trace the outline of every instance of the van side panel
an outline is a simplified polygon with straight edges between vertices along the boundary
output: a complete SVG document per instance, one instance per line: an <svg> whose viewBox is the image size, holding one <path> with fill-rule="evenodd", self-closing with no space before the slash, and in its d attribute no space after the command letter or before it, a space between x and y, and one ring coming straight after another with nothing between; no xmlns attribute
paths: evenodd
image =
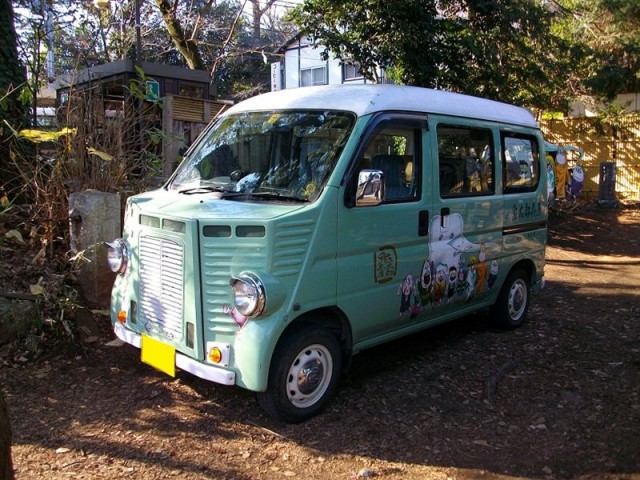
<svg viewBox="0 0 640 480"><path fill-rule="evenodd" d="M434 201L433 206L434 216L429 227L429 260L434 282L433 291L447 291L443 298L433 298L434 306L440 314L454 312L468 306L482 307L493 302L499 291L499 274L503 279L506 274L499 269L504 268L502 242L503 214L503 199L499 189L499 159L497 127L495 123L430 114L429 121L432 151L432 185Z"/></svg>

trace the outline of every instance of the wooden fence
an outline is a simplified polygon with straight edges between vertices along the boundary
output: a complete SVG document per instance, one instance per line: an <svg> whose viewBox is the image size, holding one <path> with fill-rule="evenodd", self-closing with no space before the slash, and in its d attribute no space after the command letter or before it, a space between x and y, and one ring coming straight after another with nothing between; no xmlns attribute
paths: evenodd
<svg viewBox="0 0 640 480"><path fill-rule="evenodd" d="M640 113L633 113L620 120L616 120L615 125L592 117L570 118L559 120L544 120L540 122L546 140L552 143L563 145L574 145L583 149L586 154L581 162L585 174L585 179L581 194L588 200L597 199L599 190L600 164L604 162L614 162L616 167L616 195L621 199L640 200Z"/></svg>
<svg viewBox="0 0 640 480"><path fill-rule="evenodd" d="M167 95L163 99L163 117L162 121L164 137L163 142L163 176L168 177L174 169L178 158L184 151L197 137L211 120L223 111L231 106L231 102L219 101L214 101Z"/></svg>

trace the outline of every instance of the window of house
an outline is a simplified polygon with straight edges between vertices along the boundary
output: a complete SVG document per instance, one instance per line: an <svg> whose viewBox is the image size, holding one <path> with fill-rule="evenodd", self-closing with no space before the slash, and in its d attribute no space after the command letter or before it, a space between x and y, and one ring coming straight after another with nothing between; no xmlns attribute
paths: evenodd
<svg viewBox="0 0 640 480"><path fill-rule="evenodd" d="M493 143L491 130L473 127L446 125L440 124L437 128L440 196L444 198L479 195L489 195L494 193L494 164L495 166Z"/></svg>
<svg viewBox="0 0 640 480"><path fill-rule="evenodd" d="M204 87L196 85L181 83L179 87L179 95L182 96L201 99L204 98Z"/></svg>
<svg viewBox="0 0 640 480"><path fill-rule="evenodd" d="M304 69L301 69L301 86L306 86L323 85L327 84L327 78L325 65L320 67L316 67Z"/></svg>
<svg viewBox="0 0 640 480"><path fill-rule="evenodd" d="M525 191L532 191L536 189L539 181L540 173L539 168L540 160L537 139L533 136L523 134L502 132L503 169L504 193L515 193Z"/></svg>
<svg viewBox="0 0 640 480"><path fill-rule="evenodd" d="M359 79L363 79L363 75L361 72L359 63L355 62L356 63L348 64L346 63L342 65L343 71L343 81L347 81Z"/></svg>

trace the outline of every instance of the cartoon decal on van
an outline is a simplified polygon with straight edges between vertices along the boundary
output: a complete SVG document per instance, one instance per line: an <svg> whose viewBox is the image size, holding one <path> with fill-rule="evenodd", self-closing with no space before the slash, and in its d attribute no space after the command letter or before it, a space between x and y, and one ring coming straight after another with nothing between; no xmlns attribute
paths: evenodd
<svg viewBox="0 0 640 480"><path fill-rule="evenodd" d="M389 282L395 278L397 271L397 254L396 249L392 246L384 246L374 253L374 278L377 283L381 284Z"/></svg>
<svg viewBox="0 0 640 480"><path fill-rule="evenodd" d="M417 286L413 275L409 272L405 277L398 289L397 293L401 298L399 318L401 320L407 317L414 319L420 312L420 299L418 293Z"/></svg>
<svg viewBox="0 0 640 480"><path fill-rule="evenodd" d="M416 277L411 273L407 274L398 288L398 294L401 298L399 319L412 319L429 308L434 309L440 306L469 301L485 294L494 286L499 272L499 262L495 259L489 260L487 251L495 248L497 254L500 247L491 243L472 243L464 235L464 220L461 214L455 213L444 216L436 215L431 219L429 231L428 258L424 260L420 275Z"/></svg>
<svg viewBox="0 0 640 480"><path fill-rule="evenodd" d="M246 323L249 317L241 314L236 307L232 307L226 304L223 307L223 313L231 317L238 326L242 329Z"/></svg>

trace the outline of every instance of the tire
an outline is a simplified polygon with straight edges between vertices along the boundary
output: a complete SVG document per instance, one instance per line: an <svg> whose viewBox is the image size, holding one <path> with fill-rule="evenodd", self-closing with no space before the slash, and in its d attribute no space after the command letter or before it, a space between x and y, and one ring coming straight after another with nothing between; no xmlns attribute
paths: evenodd
<svg viewBox="0 0 640 480"><path fill-rule="evenodd" d="M491 308L490 313L492 322L501 328L512 329L519 327L525 322L529 306L531 294L531 289L528 275L523 269L515 269L510 272L505 281L499 294L495 304Z"/></svg>
<svg viewBox="0 0 640 480"><path fill-rule="evenodd" d="M272 417L290 423L299 423L320 413L327 405L338 383L341 369L341 349L337 338L327 330L316 326L305 326L291 331L283 337L276 348L272 359L268 382L267 391L257 393L259 403L266 413Z"/></svg>

